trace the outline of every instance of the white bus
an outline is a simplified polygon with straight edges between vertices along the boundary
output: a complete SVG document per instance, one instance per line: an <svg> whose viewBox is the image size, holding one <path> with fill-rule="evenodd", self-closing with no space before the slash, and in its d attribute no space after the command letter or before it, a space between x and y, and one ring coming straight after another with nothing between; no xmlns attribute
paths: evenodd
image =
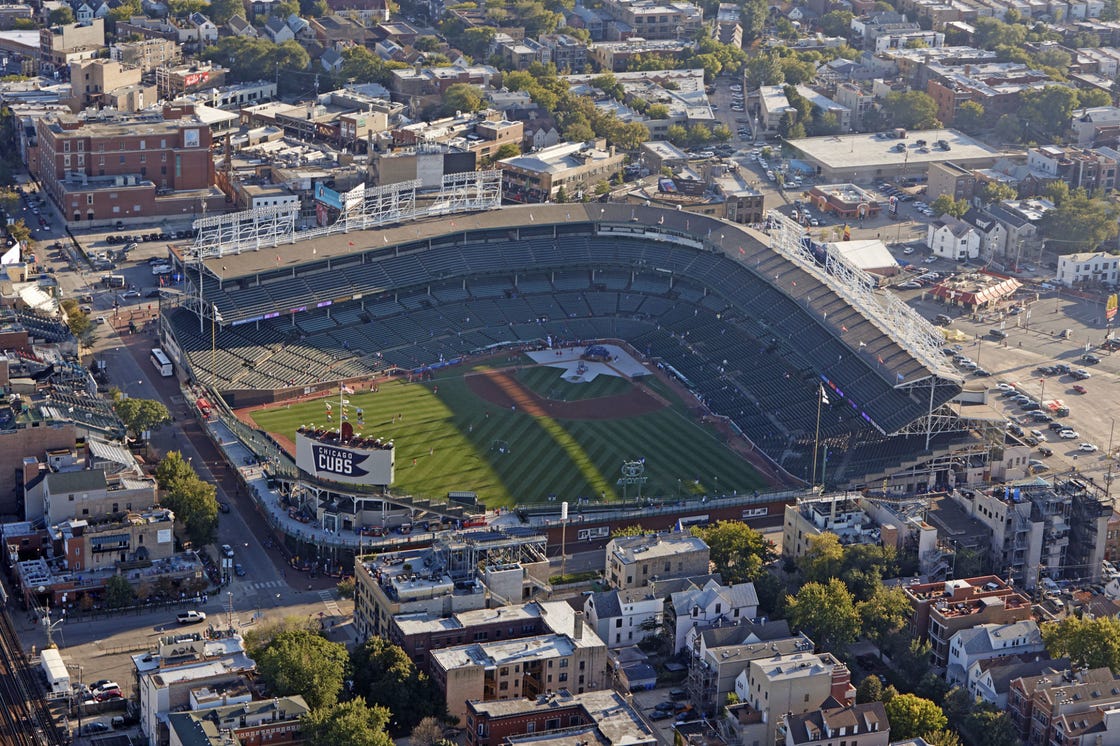
<svg viewBox="0 0 1120 746"><path fill-rule="evenodd" d="M162 377L171 377L173 374L173 367L171 362L161 348L152 348L150 358L152 363L159 372Z"/></svg>

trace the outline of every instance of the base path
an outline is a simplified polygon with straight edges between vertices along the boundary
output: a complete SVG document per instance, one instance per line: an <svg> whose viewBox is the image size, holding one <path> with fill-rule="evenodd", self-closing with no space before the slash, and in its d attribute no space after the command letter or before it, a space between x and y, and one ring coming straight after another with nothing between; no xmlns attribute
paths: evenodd
<svg viewBox="0 0 1120 746"><path fill-rule="evenodd" d="M560 402L544 398L522 385L513 375L516 368L484 371L467 375L465 379L468 387L476 396L496 406L504 408L515 406L531 416L576 420L607 420L642 415L663 409L667 403L635 383L628 392L618 395L583 400Z"/></svg>

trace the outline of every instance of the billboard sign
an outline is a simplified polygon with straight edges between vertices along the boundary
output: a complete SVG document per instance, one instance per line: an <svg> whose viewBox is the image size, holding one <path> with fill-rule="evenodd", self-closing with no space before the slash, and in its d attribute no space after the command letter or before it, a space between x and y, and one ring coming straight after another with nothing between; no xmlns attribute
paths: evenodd
<svg viewBox="0 0 1120 746"><path fill-rule="evenodd" d="M324 204L337 210L343 210L343 205L341 195L337 192L329 188L322 184L316 184L315 194L314 198L316 202Z"/></svg>
<svg viewBox="0 0 1120 746"><path fill-rule="evenodd" d="M1118 295L1114 293L1109 296L1107 300L1105 312L1106 319L1110 324L1116 316L1118 308Z"/></svg>
<svg viewBox="0 0 1120 746"><path fill-rule="evenodd" d="M338 443L337 439L333 442L323 442L304 433L296 433L296 460L298 468L316 478L337 482L367 485L387 485L393 482L393 447L378 447L360 448Z"/></svg>

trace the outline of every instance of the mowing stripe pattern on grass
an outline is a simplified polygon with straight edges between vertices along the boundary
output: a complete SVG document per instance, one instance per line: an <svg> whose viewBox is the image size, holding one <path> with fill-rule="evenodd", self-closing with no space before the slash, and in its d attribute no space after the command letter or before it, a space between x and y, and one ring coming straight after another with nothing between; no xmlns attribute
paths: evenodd
<svg viewBox="0 0 1120 746"><path fill-rule="evenodd" d="M670 499L679 494L746 492L765 484L753 467L724 445L714 431L696 421L676 398L656 411L614 419L567 419L539 408L515 375L505 373L516 408L500 407L479 397L468 384L465 374L492 374L496 371L454 369L423 383L390 382L381 384L379 392L358 392L349 396L353 409L363 408L365 425L354 428L365 435L393 439L396 447L396 493L443 500L453 490L473 490L489 507L505 507L545 501L553 494L559 499L623 497L617 482L622 461L645 457L648 481L642 488L642 496ZM261 429L291 439L299 425L338 425L326 418L325 400L313 400L275 408L254 410L250 415ZM579 404L610 408L612 395ZM557 383L576 388L592 384L571 384L556 377ZM655 384L659 399L669 393ZM636 497L635 487L628 487L627 497ZM503 454L499 444L509 447Z"/></svg>

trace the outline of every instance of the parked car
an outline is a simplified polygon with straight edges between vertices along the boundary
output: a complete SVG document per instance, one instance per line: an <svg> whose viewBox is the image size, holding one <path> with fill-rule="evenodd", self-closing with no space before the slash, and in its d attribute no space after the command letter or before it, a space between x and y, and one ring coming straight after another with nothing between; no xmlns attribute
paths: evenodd
<svg viewBox="0 0 1120 746"><path fill-rule="evenodd" d="M1078 439L1080 437L1078 432L1073 430L1063 430L1059 432L1059 437L1063 439L1070 440Z"/></svg>
<svg viewBox="0 0 1120 746"><path fill-rule="evenodd" d="M123 696L120 689L110 689L98 693L93 697L97 702L101 702L113 699L123 698Z"/></svg>
<svg viewBox="0 0 1120 746"><path fill-rule="evenodd" d="M243 577L247 574L244 568L240 563L235 563L234 568L235 575L239 577Z"/></svg>
<svg viewBox="0 0 1120 746"><path fill-rule="evenodd" d="M1097 446L1091 443L1083 442L1079 444L1078 451L1083 452L1090 453L1095 452L1098 450Z"/></svg>
<svg viewBox="0 0 1120 746"><path fill-rule="evenodd" d="M1081 356L1081 361L1087 364L1094 365L1101 362L1101 358L1091 353L1086 353Z"/></svg>

